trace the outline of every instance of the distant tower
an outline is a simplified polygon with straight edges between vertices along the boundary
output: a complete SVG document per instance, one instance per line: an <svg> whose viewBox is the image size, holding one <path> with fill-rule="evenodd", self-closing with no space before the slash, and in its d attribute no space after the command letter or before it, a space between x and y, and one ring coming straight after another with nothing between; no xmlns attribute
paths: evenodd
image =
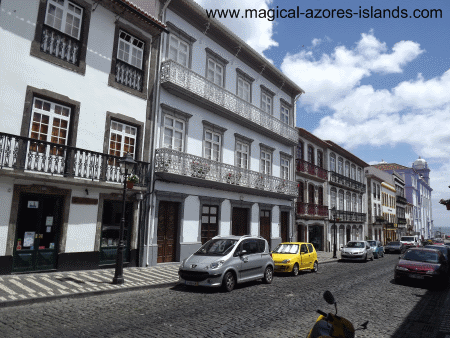
<svg viewBox="0 0 450 338"><path fill-rule="evenodd" d="M429 176L430 170L426 161L425 160L420 158L420 155L419 158L413 163L412 168L416 170L422 177L429 186L430 184L430 180Z"/></svg>

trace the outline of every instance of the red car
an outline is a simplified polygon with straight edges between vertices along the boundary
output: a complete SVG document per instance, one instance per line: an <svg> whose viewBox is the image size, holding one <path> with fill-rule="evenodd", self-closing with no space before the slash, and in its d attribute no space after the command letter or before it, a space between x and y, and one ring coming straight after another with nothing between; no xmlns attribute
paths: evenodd
<svg viewBox="0 0 450 338"><path fill-rule="evenodd" d="M433 242L434 245L445 245L444 240L440 239L434 239Z"/></svg>
<svg viewBox="0 0 450 338"><path fill-rule="evenodd" d="M395 268L394 274L394 278L397 283L404 279L434 280L438 281L441 285L446 285L448 281L448 277L449 267L446 259L442 253L438 250L424 247L422 248L411 248L406 251L404 255L400 257L400 259Z"/></svg>

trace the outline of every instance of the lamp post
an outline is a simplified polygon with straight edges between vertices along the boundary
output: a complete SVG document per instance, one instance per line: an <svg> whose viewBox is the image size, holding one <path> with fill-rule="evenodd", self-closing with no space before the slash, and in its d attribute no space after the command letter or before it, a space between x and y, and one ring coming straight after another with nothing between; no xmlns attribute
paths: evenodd
<svg viewBox="0 0 450 338"><path fill-rule="evenodd" d="M336 221L336 207L333 207L331 210L333 216L334 226L334 245L333 254L333 258L337 258L337 238Z"/></svg>
<svg viewBox="0 0 450 338"><path fill-rule="evenodd" d="M123 201L122 216L120 224L119 237L119 242L117 250L116 260L115 275L112 282L114 284L124 284L123 271L123 257L124 243L123 236L124 238L124 233L126 206L126 202L127 180L128 174L132 171L136 163L132 158L131 154L127 153L126 155L119 160L121 173L122 173L124 178L123 195Z"/></svg>

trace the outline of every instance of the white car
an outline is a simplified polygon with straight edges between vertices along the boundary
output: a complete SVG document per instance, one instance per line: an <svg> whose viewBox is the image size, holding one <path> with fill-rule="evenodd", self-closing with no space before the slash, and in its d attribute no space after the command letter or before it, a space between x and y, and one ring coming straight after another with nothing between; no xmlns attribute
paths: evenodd
<svg viewBox="0 0 450 338"><path fill-rule="evenodd" d="M369 259L373 261L374 259L374 255L373 250L370 245L367 241L349 241L341 250L341 260L355 260L366 261Z"/></svg>

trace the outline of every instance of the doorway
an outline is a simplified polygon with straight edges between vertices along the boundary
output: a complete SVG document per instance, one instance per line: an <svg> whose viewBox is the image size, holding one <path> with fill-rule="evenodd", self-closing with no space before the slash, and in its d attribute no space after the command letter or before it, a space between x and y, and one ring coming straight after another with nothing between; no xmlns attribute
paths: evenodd
<svg viewBox="0 0 450 338"><path fill-rule="evenodd" d="M208 205L202 205L201 228L201 239L202 245L206 243L209 240L218 235L218 206Z"/></svg>
<svg viewBox="0 0 450 338"><path fill-rule="evenodd" d="M268 210L261 210L260 213L260 236L267 240L268 243L270 243L271 225L271 212Z"/></svg>
<svg viewBox="0 0 450 338"><path fill-rule="evenodd" d="M232 235L240 236L247 235L248 233L248 219L249 209L247 208L238 208L234 207L232 213Z"/></svg>
<svg viewBox="0 0 450 338"><path fill-rule="evenodd" d="M313 225L308 227L309 233L309 242L312 243L315 248L316 251L324 251L323 244L323 226L315 225Z"/></svg>
<svg viewBox="0 0 450 338"><path fill-rule="evenodd" d="M161 201L159 202L158 215L157 238L158 252L157 263L173 262L176 261L177 229L178 231L179 218L178 220L179 203L175 202Z"/></svg>
<svg viewBox="0 0 450 338"><path fill-rule="evenodd" d="M16 235L14 248L12 272L22 272L33 271L52 270L56 268L57 255L58 251L58 244L62 215L63 197L55 195L45 195L24 193L20 195L19 203Z"/></svg>
<svg viewBox="0 0 450 338"><path fill-rule="evenodd" d="M282 242L288 242L289 240L289 212L283 211L282 210L280 217L280 226L281 238Z"/></svg>

